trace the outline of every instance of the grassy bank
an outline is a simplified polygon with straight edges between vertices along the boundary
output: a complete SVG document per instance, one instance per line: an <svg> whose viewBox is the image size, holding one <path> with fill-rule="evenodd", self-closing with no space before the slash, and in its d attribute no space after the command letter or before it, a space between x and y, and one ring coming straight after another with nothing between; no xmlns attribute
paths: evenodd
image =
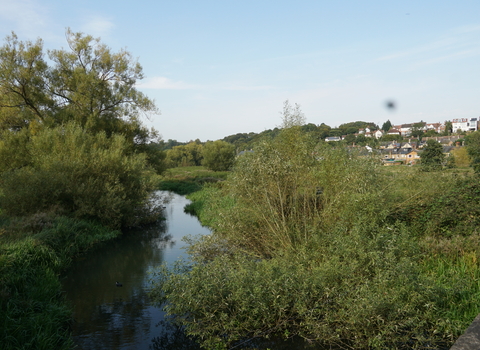
<svg viewBox="0 0 480 350"><path fill-rule="evenodd" d="M192 166L188 167L180 167L168 169L165 173L159 187L160 190L171 191L181 195L187 195L201 190L205 184L214 183L225 180L228 175L229 171L215 171L209 170L202 166Z"/></svg>
<svg viewBox="0 0 480 350"><path fill-rule="evenodd" d="M70 335L69 326L71 311L66 307L64 298L61 292L61 285L58 277L61 272L68 267L73 257L93 248L102 242L116 238L121 232L107 229L97 223L63 217L50 217L41 214L28 218L4 221L0 228L0 342L3 350L12 349L71 349L73 345Z"/></svg>

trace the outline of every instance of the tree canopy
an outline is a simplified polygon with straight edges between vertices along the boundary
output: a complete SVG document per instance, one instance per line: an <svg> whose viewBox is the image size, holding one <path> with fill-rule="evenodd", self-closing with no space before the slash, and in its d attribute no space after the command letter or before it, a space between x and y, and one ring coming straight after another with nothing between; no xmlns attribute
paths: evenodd
<svg viewBox="0 0 480 350"><path fill-rule="evenodd" d="M235 160L235 147L231 144L224 141L219 140L214 142L210 141L205 144L203 148L203 165L209 169L216 171L223 171L230 170Z"/></svg>
<svg viewBox="0 0 480 350"><path fill-rule="evenodd" d="M88 35L67 30L66 35L69 49L51 50L47 52L48 60L46 60L42 40L22 42L14 33L6 38L5 44L0 48L0 130L16 130L27 128L33 133L39 128L57 126L72 120L90 132L106 132L108 137L116 132L123 135L133 144L146 143L157 137L156 133L144 127L139 119L140 113L156 113L157 109L153 101L135 88L137 81L143 78L142 68L138 62L133 59L130 53L124 50L115 53L98 39Z"/></svg>
<svg viewBox="0 0 480 350"><path fill-rule="evenodd" d="M388 121L384 122L381 129L385 132L388 132L392 127L392 122L391 124L390 120L386 120Z"/></svg>
<svg viewBox="0 0 480 350"><path fill-rule="evenodd" d="M443 153L443 149L442 145L433 139L429 139L420 156L421 158L421 166L424 171L437 170L441 169L445 156Z"/></svg>
<svg viewBox="0 0 480 350"><path fill-rule="evenodd" d="M22 42L14 33L6 38L5 43L0 49L0 203L3 214L14 216L27 216L42 212L50 212L82 218L92 218L114 228L138 222L143 215L139 211L150 206L150 195L156 185L156 174L164 170L164 154L161 148L161 141L154 129L150 130L143 125L140 119L142 113L156 113L157 109L153 101L135 88L137 81L143 78L142 67L127 51L112 52L107 46L91 36L66 30L68 49L50 50L45 55L42 40Z"/></svg>

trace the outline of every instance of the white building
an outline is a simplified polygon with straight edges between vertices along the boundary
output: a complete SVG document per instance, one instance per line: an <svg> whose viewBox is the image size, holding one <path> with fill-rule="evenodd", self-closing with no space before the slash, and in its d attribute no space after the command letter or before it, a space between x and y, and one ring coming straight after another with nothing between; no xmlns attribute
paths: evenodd
<svg viewBox="0 0 480 350"><path fill-rule="evenodd" d="M382 137L384 133L383 131L379 129L380 130L376 130L374 133L374 137L377 139L381 138Z"/></svg>
<svg viewBox="0 0 480 350"><path fill-rule="evenodd" d="M478 118L469 118L471 119L465 118L460 118L456 119L452 119L452 132L455 133L459 131L474 131L478 130Z"/></svg>

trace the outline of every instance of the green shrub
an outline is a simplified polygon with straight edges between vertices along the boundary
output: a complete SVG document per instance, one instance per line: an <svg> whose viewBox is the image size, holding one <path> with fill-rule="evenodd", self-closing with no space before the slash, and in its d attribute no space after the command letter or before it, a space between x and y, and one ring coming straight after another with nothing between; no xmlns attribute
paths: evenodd
<svg viewBox="0 0 480 350"><path fill-rule="evenodd" d="M181 195L189 194L197 191L201 189L201 185L199 182L190 180L170 180L166 181L162 181L159 187L160 190L171 191Z"/></svg>
<svg viewBox="0 0 480 350"><path fill-rule="evenodd" d="M117 135L107 138L106 133L90 134L73 123L52 129L45 129L30 138L25 147L29 155L22 166L6 169L0 175L0 185L1 189L0 206L6 215L15 216L25 216L41 212L51 211L80 218L99 220L104 225L115 228L125 225L132 225L144 215L138 210L148 207L151 192L157 187L157 180L152 169L148 166L145 154L129 154L129 146L124 137ZM9 138L0 143L0 158L8 159L11 153L20 151L11 147L15 136L10 135Z"/></svg>
<svg viewBox="0 0 480 350"><path fill-rule="evenodd" d="M372 220L381 217L383 198L379 192L384 185L382 178L374 169L380 164L372 158L360 158L344 149L336 149L329 147L318 147L315 141L307 134L301 133L299 128L284 129L273 141L266 141L258 145L255 152L244 155L238 159L236 165L228 179L223 186L223 191L218 196L233 204L223 206L214 199L210 201L213 206L204 208L207 216L217 216L212 227L217 233L231 239L232 243L260 256L272 256L276 250L292 249L310 243L313 237L339 223L352 223L361 212L363 217L368 214Z"/></svg>
<svg viewBox="0 0 480 350"><path fill-rule="evenodd" d="M64 305L61 293L61 286L57 274L63 263L54 250L33 239L33 237L20 242L0 246L0 341L3 349L70 349L73 345L69 335L68 322L70 318L70 310Z"/></svg>
<svg viewBox="0 0 480 350"><path fill-rule="evenodd" d="M96 246L101 242L111 240L120 235L121 231L116 231L110 230L103 226L92 222L64 217L57 217L51 225L40 232L35 238L54 250L59 256L62 262L63 266L68 266L72 258Z"/></svg>
<svg viewBox="0 0 480 350"><path fill-rule="evenodd" d="M302 250L260 260L241 254L217 254L205 261L205 251L198 250L199 241L191 252L201 253L201 257L193 255L194 263L177 264L174 270L164 268L159 271L157 284L153 290L153 297L160 303L168 300L165 309L177 324L185 326L187 334L197 338L205 349L225 349L240 341L251 338L279 336L287 338L297 335L326 346L357 349L416 348L445 344L466 325L456 323L454 330L436 311L440 296L447 292L419 269L417 264L419 248L408 236L403 227L376 229L372 226L359 226L346 237L338 231L322 238L313 251L306 247ZM203 243L213 238L205 238Z"/></svg>
<svg viewBox="0 0 480 350"><path fill-rule="evenodd" d="M440 193L422 206L418 206L404 219L410 224L412 231L416 233L420 236L445 237L452 237L456 235L467 236L479 233L478 228L480 224L480 208L477 207L480 200L480 183L473 177L466 178L459 178L451 182L451 187Z"/></svg>

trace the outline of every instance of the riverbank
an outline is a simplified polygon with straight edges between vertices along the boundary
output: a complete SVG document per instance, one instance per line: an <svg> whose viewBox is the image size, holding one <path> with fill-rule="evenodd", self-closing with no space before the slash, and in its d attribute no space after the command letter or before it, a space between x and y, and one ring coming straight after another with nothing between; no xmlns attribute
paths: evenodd
<svg viewBox="0 0 480 350"><path fill-rule="evenodd" d="M71 310L66 306L58 275L67 268L75 256L96 248L102 243L113 239L120 235L120 231L108 229L94 222L63 217L51 217L39 214L28 219L2 222L0 240L0 341L3 350L16 349L55 349L64 350L71 349L73 345L70 334Z"/></svg>
<svg viewBox="0 0 480 350"><path fill-rule="evenodd" d="M149 294L152 279L156 279L151 272L154 267L164 264L172 265L179 259L186 258L183 237L187 235L206 235L210 233L208 229L201 226L197 219L185 213L183 208L189 201L183 196L167 193L169 200L164 205L164 214L166 219L154 224L125 231L122 236L76 259L62 277L62 283L66 299L73 312L72 336L77 350L89 350L94 348L98 350L131 349L141 350L162 349L178 349L180 344L182 349L194 349L180 331L168 323L162 308L152 303ZM122 287L116 287L115 281L122 282Z"/></svg>
<svg viewBox="0 0 480 350"><path fill-rule="evenodd" d="M225 180L230 172L226 171L215 171L209 170L202 166L191 166L189 167L180 167L168 169L165 173L160 185L159 189L165 191L171 191L181 195L187 195L201 190L205 184L214 183Z"/></svg>
<svg viewBox="0 0 480 350"><path fill-rule="evenodd" d="M3 350L16 349L70 349L73 345L70 335L72 312L65 302L58 276L69 267L75 257L91 251L121 235L121 231L109 229L96 222L39 213L29 217L13 219L4 217L0 225L0 341ZM210 181L213 172L198 167L194 169L182 168L169 171L163 185L180 194L189 193L202 187L203 183ZM225 178L226 174L217 174L218 178Z"/></svg>

